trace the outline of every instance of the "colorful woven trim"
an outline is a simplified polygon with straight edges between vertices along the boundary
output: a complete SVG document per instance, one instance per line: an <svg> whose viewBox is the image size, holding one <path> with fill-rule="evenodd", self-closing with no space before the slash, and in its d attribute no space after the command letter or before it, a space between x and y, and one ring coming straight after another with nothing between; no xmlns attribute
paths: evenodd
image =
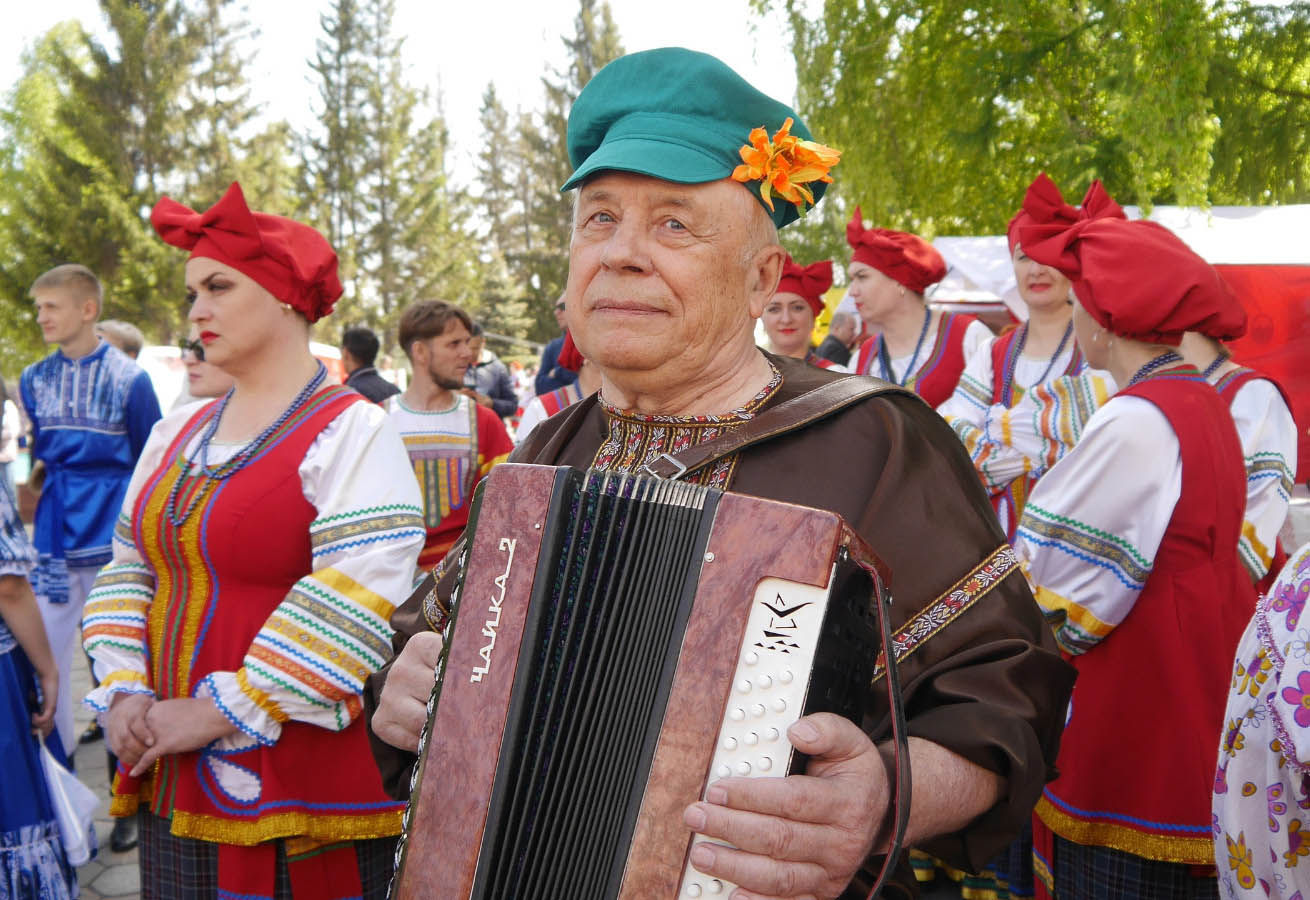
<svg viewBox="0 0 1310 900"><path fill-rule="evenodd" d="M1065 839L1086 846L1102 846L1154 860L1191 865L1214 865L1214 844L1208 827L1187 828L1186 830L1200 832L1205 836L1191 837L1153 833L1130 826L1106 821L1091 821L1076 817L1053 803L1048 789L1038 801L1035 812L1046 826ZM1155 825L1161 828L1172 827L1167 825Z"/></svg>
<svg viewBox="0 0 1310 900"><path fill-rule="evenodd" d="M1018 560L1011 545L1005 544L1000 547L950 589L903 624L893 637L894 653L898 664L914 652L928 640L969 608L988 594L1008 576L1019 570ZM871 683L875 683L886 674L885 656L879 653Z"/></svg>

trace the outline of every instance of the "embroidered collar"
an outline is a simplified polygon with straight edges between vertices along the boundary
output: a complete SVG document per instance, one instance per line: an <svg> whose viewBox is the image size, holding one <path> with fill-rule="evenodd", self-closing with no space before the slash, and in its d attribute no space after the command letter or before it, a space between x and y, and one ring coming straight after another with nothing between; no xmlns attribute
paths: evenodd
<svg viewBox="0 0 1310 900"><path fill-rule="evenodd" d="M731 425L750 420L783 383L783 375L770 361L771 376L769 380L756 396L739 408L726 413L694 416L647 415L619 409L606 401L603 396L598 395L598 402L608 420L640 425L666 425L686 427Z"/></svg>

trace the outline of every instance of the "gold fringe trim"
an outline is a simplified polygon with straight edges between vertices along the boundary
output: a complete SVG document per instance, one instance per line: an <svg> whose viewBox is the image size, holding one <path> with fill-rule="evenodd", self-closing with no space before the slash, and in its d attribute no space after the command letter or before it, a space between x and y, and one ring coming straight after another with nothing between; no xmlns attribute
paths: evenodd
<svg viewBox="0 0 1310 900"><path fill-rule="evenodd" d="M1211 837L1195 838L1158 835L1121 825L1099 822L1089 822L1070 816L1042 797L1036 807L1036 813L1051 830L1067 840L1087 846L1102 846L1154 860L1192 865L1214 865L1214 846Z"/></svg>
<svg viewBox="0 0 1310 900"><path fill-rule="evenodd" d="M120 795L116 794L112 796L109 808L109 816L116 818L120 818L133 815L137 812L141 805L139 796L133 795Z"/></svg>
<svg viewBox="0 0 1310 900"><path fill-rule="evenodd" d="M176 836L242 846L251 846L277 838L302 837L325 843L397 836L401 832L403 810L354 816L336 815L314 816L299 812L268 815L250 823L219 817L174 810L170 832Z"/></svg>

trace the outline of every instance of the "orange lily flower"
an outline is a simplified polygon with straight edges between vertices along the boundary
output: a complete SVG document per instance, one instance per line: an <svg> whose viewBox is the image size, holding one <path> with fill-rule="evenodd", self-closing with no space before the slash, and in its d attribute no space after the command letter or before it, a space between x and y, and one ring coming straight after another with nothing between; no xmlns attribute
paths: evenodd
<svg viewBox="0 0 1310 900"><path fill-rule="evenodd" d="M771 212L774 208L772 197L773 193L801 208L814 205L813 193L806 185L815 181L831 183L830 169L838 163L841 152L813 141L805 141L789 133L794 120L789 116L770 141L767 131L761 126L751 130L748 144L742 146L739 152L743 164L736 167L731 177L739 182L760 181L760 197Z"/></svg>

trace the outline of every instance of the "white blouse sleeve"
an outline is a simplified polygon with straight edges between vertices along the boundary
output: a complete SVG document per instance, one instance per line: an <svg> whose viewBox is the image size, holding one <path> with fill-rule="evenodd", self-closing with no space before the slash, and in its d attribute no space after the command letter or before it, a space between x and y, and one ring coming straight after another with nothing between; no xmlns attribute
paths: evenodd
<svg viewBox="0 0 1310 900"><path fill-rule="evenodd" d="M1297 435L1295 421L1277 388L1269 380L1259 379L1243 384L1233 399L1231 410L1241 442L1247 476L1247 504L1239 546L1239 556L1254 581L1262 580L1272 563L1275 541L1288 513L1297 457Z"/></svg>
<svg viewBox="0 0 1310 900"><path fill-rule="evenodd" d="M1057 377L1029 388L1012 408L1007 409L998 405L990 409L984 429L986 440L1012 448L1025 461L1026 473L1040 479L1079 442L1095 412L1105 405L1116 389L1113 379L1107 372L1084 370L1081 374Z"/></svg>
<svg viewBox="0 0 1310 900"><path fill-rule="evenodd" d="M971 354L966 354L966 366L951 397L939 406L937 411L954 426L955 422L962 420L976 427L981 427L991 401L993 390L992 349L995 338L989 338ZM966 342L970 332L966 331Z"/></svg>
<svg viewBox="0 0 1310 900"><path fill-rule="evenodd" d="M976 319L967 326L962 343L964 357L966 361L972 360L973 356L985 345L989 345L995 336L989 327L980 320Z"/></svg>
<svg viewBox="0 0 1310 900"><path fill-rule="evenodd" d="M547 417L544 405L538 396L534 396L525 406L513 438L516 444L520 443L529 435L536 425Z"/></svg>
<svg viewBox="0 0 1310 900"><path fill-rule="evenodd" d="M299 469L304 496L317 512L310 526L313 571L296 582L256 635L239 671L210 673L197 687L194 695L210 697L240 731L228 743L275 743L284 721L295 720L341 731L360 713L363 680L391 657L389 615L411 592L413 572L424 538L420 493L399 434L383 409L370 403L355 403L339 416L314 440Z"/></svg>
<svg viewBox="0 0 1310 900"><path fill-rule="evenodd" d="M995 338L988 337L970 356L953 395L937 409L962 441L985 487L991 494L1003 490L1012 480L1030 471L1031 465L1020 452L1003 441L990 438L986 432L987 420L995 414L994 409L1005 410L1003 406L992 403L993 383L992 349Z"/></svg>
<svg viewBox="0 0 1310 900"><path fill-rule="evenodd" d="M162 461L167 449L202 403L193 403L174 411L154 425L132 474L115 526L112 542L112 559L97 575L83 611L83 647L90 658L99 683L83 701L99 712L107 711L113 696L119 693L154 693L148 678L146 624L156 585L154 577L136 547L133 532L132 513L141 491Z"/></svg>
<svg viewBox="0 0 1310 900"><path fill-rule="evenodd" d="M1181 462L1178 440L1165 416L1149 401L1135 397L1114 397L1093 416L1080 442L1038 482L1024 510L1014 545L1037 598L1063 649L1077 655L1099 644L1129 613L1152 571L1155 556L1181 492Z"/></svg>

